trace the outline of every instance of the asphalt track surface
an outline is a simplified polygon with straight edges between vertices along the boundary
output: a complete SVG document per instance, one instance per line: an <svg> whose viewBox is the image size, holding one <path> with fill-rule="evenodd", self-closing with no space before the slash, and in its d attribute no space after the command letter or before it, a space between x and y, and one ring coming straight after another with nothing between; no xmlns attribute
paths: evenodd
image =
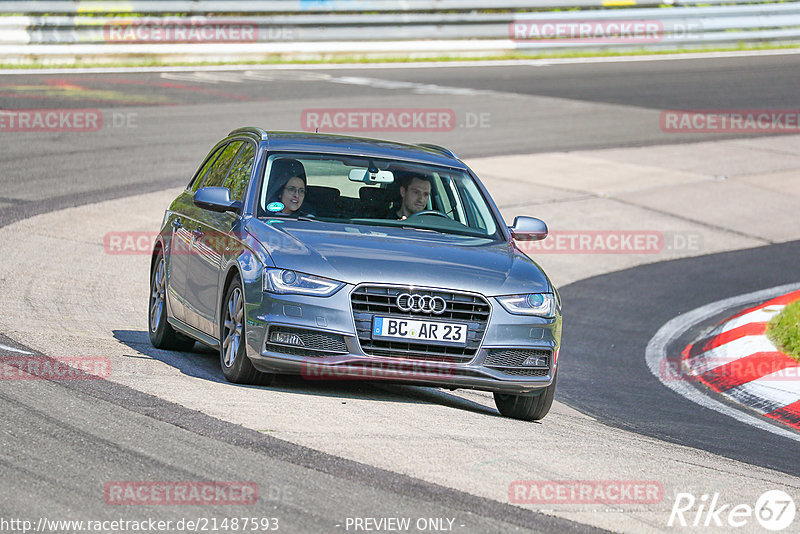
<svg viewBox="0 0 800 534"><path fill-rule="evenodd" d="M56 382L36 381L0 392L0 410L3 420L3 459L0 470L4 483L0 491L2 516L29 519L36 523L38 517L68 517L77 511L85 519L141 521L145 517L176 523L183 518L240 517L278 518L279 532L332 532L345 530L346 517L403 517L452 519L453 529L463 532L594 532L600 530L525 510L298 446L230 424L108 381L77 380ZM257 512L247 506L172 506L106 506L98 502L98 495L103 495L104 480L216 480L256 482L262 504Z"/></svg>
<svg viewBox="0 0 800 534"><path fill-rule="evenodd" d="M345 108L388 93L397 95L398 107L416 107L430 99L457 111L458 127L450 132L429 136L466 157L677 143L732 138L735 134L664 133L659 124L660 111L675 109L791 109L798 104L796 89L800 83L800 54L734 58L620 62L576 65L420 68L293 71L265 71L247 79L238 73L206 73L199 76L183 73L0 75L0 109L41 108L103 108L105 122L102 136L91 134L20 134L4 137L0 163L5 172L0 177L0 224L66 206L167 188L185 183L187 172L225 132L225 125L236 126L253 122L268 129L302 129L299 109L312 108L319 99L341 99ZM545 98L543 106L520 110L513 105L515 95L533 95ZM399 140L418 141L420 134L394 135ZM468 91L469 100L459 107L459 91ZM470 126L486 116L489 128ZM151 129L144 128L150 112L156 117ZM179 113L179 107L195 111L197 115ZM641 109L641 113L630 113L631 106Z"/></svg>
<svg viewBox="0 0 800 534"><path fill-rule="evenodd" d="M327 76L359 78L348 82L315 81L304 74L269 80L207 83L169 79L155 74L74 75L13 75L0 78L0 108L97 108L135 114L137 127L110 129L104 134L0 134L0 184L0 226L48 211L182 185L205 151L231 127L251 122L246 103L280 128L297 129L298 116L281 114L281 110L300 101L312 108L321 97L367 101L386 92L363 78L412 82L395 88L399 106L414 106L424 99L458 100L452 91L437 92L430 87L463 88L487 92L485 102L466 111L490 114L497 127L490 130L461 128L441 140L464 157L693 141L693 135L664 136L656 124L661 109L714 108L760 109L797 107L796 89L800 83L800 54L751 58L521 67L323 71ZM143 509L110 511L95 501L102 480L188 479L261 480L266 501L274 493L274 512L285 521L285 532L329 531L345 509L350 516L396 516L453 517L467 531L585 531L592 529L300 447L202 415L111 382L79 381L64 383L34 381L0 391L3 444L0 467L3 479L19 482L0 486L2 516L30 517L32 510L48 510L53 516L77 510L95 512L95 517L141 517ZM710 301L793 280L799 244L793 243L650 265L586 280L561 288L572 321L565 330L564 349L587 356L563 366L557 398L609 424L792 474L800 473L791 443L704 410L662 387L648 371L642 356L647 341L669 318ZM551 106L522 113L505 111L515 94L534 94L552 98ZM186 509L146 510L162 518L186 517ZM639 106L646 114L637 117L613 109L616 104ZM608 104L609 113L587 113L580 103ZM608 360L626 361L629 374L622 379ZM0 343L25 350L13 340L0 337ZM206 508L204 515L232 512Z"/></svg>
<svg viewBox="0 0 800 534"><path fill-rule="evenodd" d="M268 129L302 129L299 109L313 108L320 99L342 98L343 107L368 106L369 98L396 93L398 107L423 107L420 102L433 102L457 111L459 126L451 132L428 136L427 142L439 142L466 157L677 143L732 138L734 134L663 133L659 124L660 111L674 109L792 109L796 104L796 89L800 83L800 54L732 58L621 62L547 66L312 70L262 72L248 79L239 73L171 74L0 74L0 109L43 108L103 108L105 123L101 137L92 133L19 134L3 136L0 165L4 171L0 178L0 225L48 211L177 186L186 182L188 171L228 129L255 122ZM541 106L522 110L514 106L515 95L535 95L545 98ZM400 141L419 141L420 133L393 136ZM482 117L488 118L489 128L469 127ZM459 106L459 90L475 93Z"/></svg>
<svg viewBox="0 0 800 534"><path fill-rule="evenodd" d="M672 442L698 448L748 463L774 469L796 476L800 473L797 457L797 445L782 437L764 432L711 410L700 407L663 386L650 371L642 355L648 342L662 325L673 318L709 302L774 286L797 282L796 262L800 254L800 242L795 242L651 264L587 279L564 287L560 292L574 317L562 340L565 350L582 356L564 360L559 395L560 400L611 425ZM732 313L725 311L691 329L668 347L668 354L679 354L686 345L696 339L708 328Z"/></svg>

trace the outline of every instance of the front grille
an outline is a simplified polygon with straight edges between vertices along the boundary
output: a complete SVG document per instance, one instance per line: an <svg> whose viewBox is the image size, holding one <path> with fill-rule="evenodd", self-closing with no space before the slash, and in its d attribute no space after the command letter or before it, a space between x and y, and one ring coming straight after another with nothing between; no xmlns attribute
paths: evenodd
<svg viewBox="0 0 800 534"><path fill-rule="evenodd" d="M548 376L552 351L545 349L490 349L484 361L484 365L489 368L507 375L522 376ZM543 357L547 360L545 367L539 366L535 367L522 365L530 356Z"/></svg>
<svg viewBox="0 0 800 534"><path fill-rule="evenodd" d="M317 357L326 356L334 354L345 354L349 352L343 336L331 333L285 327L281 326L271 326L266 339L265 350L298 356L306 356ZM279 332L293 334L297 335L302 341L304 345L303 347L280 344L269 342L273 332Z"/></svg>
<svg viewBox="0 0 800 534"><path fill-rule="evenodd" d="M485 331L490 312L489 303L481 296L449 291L429 290L409 287L361 286L352 293L351 300L355 323L362 350L368 355L388 357L410 358L458 363L470 361L475 355L479 347ZM370 337L374 315L412 319L441 320L452 320L468 324L467 342L465 346L451 346L428 343L381 340L374 340ZM402 293L411 293L442 297L446 303L446 311L439 315L403 312L396 306L396 296Z"/></svg>

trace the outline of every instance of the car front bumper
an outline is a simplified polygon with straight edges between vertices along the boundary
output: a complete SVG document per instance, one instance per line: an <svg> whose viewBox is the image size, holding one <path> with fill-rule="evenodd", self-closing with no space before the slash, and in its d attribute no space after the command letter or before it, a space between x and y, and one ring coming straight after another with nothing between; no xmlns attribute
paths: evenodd
<svg viewBox="0 0 800 534"><path fill-rule="evenodd" d="M347 286L329 298L263 293L249 296L260 299L257 305L248 305L246 327L247 353L256 368L264 372L301 375L308 380L348 380L389 381L448 388L467 388L513 394L535 393L553 383L557 367L561 333L560 311L554 319L510 314L491 297L483 297L490 305L490 313L478 347L473 355L453 361L445 357L433 358L423 352L388 356L371 354L362 348L351 303L354 286ZM526 354L538 354L547 358L547 366L502 365L507 354L518 360ZM274 330L296 335L303 340L313 340L314 347L275 342L269 338Z"/></svg>

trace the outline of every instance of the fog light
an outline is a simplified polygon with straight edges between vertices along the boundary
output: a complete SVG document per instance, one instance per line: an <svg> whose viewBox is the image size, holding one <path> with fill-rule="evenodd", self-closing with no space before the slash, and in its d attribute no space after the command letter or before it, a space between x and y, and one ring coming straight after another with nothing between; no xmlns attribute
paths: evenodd
<svg viewBox="0 0 800 534"><path fill-rule="evenodd" d="M530 356L523 362L523 366L538 367L547 367L547 358L539 356Z"/></svg>
<svg viewBox="0 0 800 534"><path fill-rule="evenodd" d="M273 331L270 337L270 342L286 345L298 346L303 347L304 345L302 339L296 334Z"/></svg>

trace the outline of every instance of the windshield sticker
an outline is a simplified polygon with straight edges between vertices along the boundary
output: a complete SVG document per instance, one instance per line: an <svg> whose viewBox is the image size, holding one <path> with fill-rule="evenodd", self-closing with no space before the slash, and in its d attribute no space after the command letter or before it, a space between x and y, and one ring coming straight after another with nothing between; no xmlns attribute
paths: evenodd
<svg viewBox="0 0 800 534"><path fill-rule="evenodd" d="M279 202L272 202L267 205L266 209L271 212L278 212L282 211L285 207L283 203Z"/></svg>

